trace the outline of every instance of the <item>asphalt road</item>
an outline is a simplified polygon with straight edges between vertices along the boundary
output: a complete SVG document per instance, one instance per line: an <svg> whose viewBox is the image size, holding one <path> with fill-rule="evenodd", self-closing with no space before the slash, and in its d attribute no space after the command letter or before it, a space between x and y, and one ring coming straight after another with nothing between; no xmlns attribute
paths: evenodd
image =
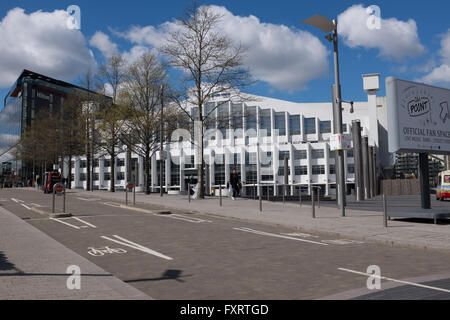
<svg viewBox="0 0 450 320"><path fill-rule="evenodd" d="M171 215L152 214L158 207L139 203L134 210L124 208L120 202L68 193L66 207L73 217L53 219L32 210L51 211L51 196L37 191L2 189L0 193L0 205L68 247L129 284L157 299L315 299L366 287L367 276L358 272L365 273L369 265L380 266L381 275L392 279L388 281L383 280L381 290L386 283L420 277L424 279L438 275L443 275L442 279L433 280L428 287L418 287L416 283L405 285L399 282L400 287L360 294L361 299L379 298L438 299L450 299L450 282L445 275L450 275L450 252L387 246L387 245L347 240L326 234L314 233L257 223L172 211ZM57 208L62 208L61 199L57 198Z"/></svg>

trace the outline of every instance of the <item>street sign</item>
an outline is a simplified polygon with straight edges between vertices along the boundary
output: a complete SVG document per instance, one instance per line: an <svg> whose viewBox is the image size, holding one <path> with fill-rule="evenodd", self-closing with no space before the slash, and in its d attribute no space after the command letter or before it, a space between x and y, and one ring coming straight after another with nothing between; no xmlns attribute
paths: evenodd
<svg viewBox="0 0 450 320"><path fill-rule="evenodd" d="M450 150L450 90L446 89L389 77L386 81L387 113L388 127L388 136L389 152L411 152L441 154L448 154Z"/></svg>
<svg viewBox="0 0 450 320"><path fill-rule="evenodd" d="M352 138L350 134L334 134L330 136L330 150L333 151L347 150L352 148Z"/></svg>
<svg viewBox="0 0 450 320"><path fill-rule="evenodd" d="M133 183L129 183L128 182L127 187L130 191L134 188L134 184Z"/></svg>
<svg viewBox="0 0 450 320"><path fill-rule="evenodd" d="M57 183L59 184L55 184L55 187L54 185L56 195L60 196L61 195L64 193L64 188L63 184Z"/></svg>

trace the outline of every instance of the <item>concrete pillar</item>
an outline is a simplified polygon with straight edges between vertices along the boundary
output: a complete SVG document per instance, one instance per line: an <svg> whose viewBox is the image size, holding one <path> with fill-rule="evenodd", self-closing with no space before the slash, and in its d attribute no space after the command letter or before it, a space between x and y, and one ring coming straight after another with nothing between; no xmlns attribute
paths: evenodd
<svg viewBox="0 0 450 320"><path fill-rule="evenodd" d="M151 158L151 191L154 192L154 186L158 185L158 177L157 162L156 154L153 154Z"/></svg>
<svg viewBox="0 0 450 320"><path fill-rule="evenodd" d="M362 154L361 131L361 124L359 120L354 120L356 121L352 121L352 125L353 147L354 145L353 152L354 156L355 178L356 200L359 201L364 200L364 182L363 177Z"/></svg>
<svg viewBox="0 0 450 320"><path fill-rule="evenodd" d="M419 175L421 194L421 201L422 209L431 209L430 195L429 174L429 169L428 154L426 153L419 153Z"/></svg>
<svg viewBox="0 0 450 320"><path fill-rule="evenodd" d="M137 182L142 191L143 191L145 187L144 184L144 159L142 156L138 156L138 180Z"/></svg>
<svg viewBox="0 0 450 320"><path fill-rule="evenodd" d="M376 95L380 88L379 80L380 76L379 74L368 74L363 76L363 85L364 89L368 96L368 102L369 124L369 139L368 144L375 147L375 152L378 152L379 142L378 127L377 104L377 99ZM380 163L380 157L377 157L377 167Z"/></svg>
<svg viewBox="0 0 450 320"><path fill-rule="evenodd" d="M307 167L308 183L308 194L311 195L312 176L312 168L311 147L311 143L308 143L307 146L307 159L308 163Z"/></svg>
<svg viewBox="0 0 450 320"><path fill-rule="evenodd" d="M80 158L78 157L76 157L74 162L74 166L73 170L74 174L74 186L75 188L79 188L80 186Z"/></svg>
<svg viewBox="0 0 450 320"><path fill-rule="evenodd" d="M364 190L364 198L366 199L370 199L371 197L370 188L369 167L368 142L368 138L369 137L366 136L362 137L362 160L363 170Z"/></svg>
<svg viewBox="0 0 450 320"><path fill-rule="evenodd" d="M373 146L369 146L368 149L368 154L369 172L369 187L370 197L373 197L374 195L374 179L375 179L374 175L374 171L373 169L375 164L373 162L374 158L373 157L373 151L374 147Z"/></svg>

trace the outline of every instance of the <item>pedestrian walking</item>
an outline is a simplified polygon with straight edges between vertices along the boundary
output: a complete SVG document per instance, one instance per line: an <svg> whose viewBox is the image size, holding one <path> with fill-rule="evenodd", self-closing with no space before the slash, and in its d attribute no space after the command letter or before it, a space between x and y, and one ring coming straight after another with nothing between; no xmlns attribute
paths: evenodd
<svg viewBox="0 0 450 320"><path fill-rule="evenodd" d="M231 192L231 196L232 200L236 200L235 199L240 193L240 188L241 184L240 179L235 168L233 168L231 174L230 173L230 178L227 186Z"/></svg>

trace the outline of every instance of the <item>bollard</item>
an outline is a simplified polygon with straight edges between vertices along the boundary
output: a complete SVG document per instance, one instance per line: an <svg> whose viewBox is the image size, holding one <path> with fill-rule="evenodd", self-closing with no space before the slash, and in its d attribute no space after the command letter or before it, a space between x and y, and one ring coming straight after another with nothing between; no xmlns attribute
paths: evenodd
<svg viewBox="0 0 450 320"><path fill-rule="evenodd" d="M219 188L219 199L220 205L222 208L222 186L220 183Z"/></svg>
<svg viewBox="0 0 450 320"><path fill-rule="evenodd" d="M258 185L259 197L259 211L262 212L262 189L261 185Z"/></svg>
<svg viewBox="0 0 450 320"><path fill-rule="evenodd" d="M302 197L301 190L301 186L299 186L299 201L301 208L302 206Z"/></svg>
<svg viewBox="0 0 450 320"><path fill-rule="evenodd" d="M66 189L64 185L63 202L63 213L67 212L66 211Z"/></svg>
<svg viewBox="0 0 450 320"><path fill-rule="evenodd" d="M126 193L126 205L128 205L128 184L126 187L126 191L125 189Z"/></svg>
<svg viewBox="0 0 450 320"><path fill-rule="evenodd" d="M321 188L320 186L317 190L318 194L317 199L318 197L318 208L320 208L320 198Z"/></svg>
<svg viewBox="0 0 450 320"><path fill-rule="evenodd" d="M270 201L270 187L271 186L267 185L267 201Z"/></svg>
<svg viewBox="0 0 450 320"><path fill-rule="evenodd" d="M285 203L285 199L286 189L286 185L283 185L283 206Z"/></svg>
<svg viewBox="0 0 450 320"><path fill-rule="evenodd" d="M136 197L135 199L136 193L135 191L136 187L134 184L133 193L133 205L137 204L136 203L135 201Z"/></svg>
<svg viewBox="0 0 450 320"><path fill-rule="evenodd" d="M53 198L52 209L52 213L55 213L55 196L56 190L54 185L53 190Z"/></svg>
<svg viewBox="0 0 450 320"><path fill-rule="evenodd" d="M313 188L311 193L311 197L312 205L311 203L312 211L312 218L315 218L315 203L314 192L314 188Z"/></svg>
<svg viewBox="0 0 450 320"><path fill-rule="evenodd" d="M386 229L388 227L387 222L387 202L386 195L387 194L383 193L383 224Z"/></svg>
<svg viewBox="0 0 450 320"><path fill-rule="evenodd" d="M253 187L252 192L253 192L254 200L256 200L256 193L257 195L255 183L253 183Z"/></svg>
<svg viewBox="0 0 450 320"><path fill-rule="evenodd" d="M190 187L190 183L188 183L188 202L190 203L191 202Z"/></svg>

